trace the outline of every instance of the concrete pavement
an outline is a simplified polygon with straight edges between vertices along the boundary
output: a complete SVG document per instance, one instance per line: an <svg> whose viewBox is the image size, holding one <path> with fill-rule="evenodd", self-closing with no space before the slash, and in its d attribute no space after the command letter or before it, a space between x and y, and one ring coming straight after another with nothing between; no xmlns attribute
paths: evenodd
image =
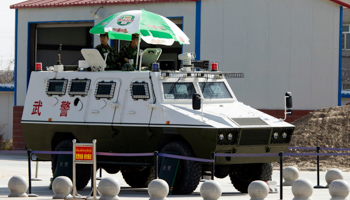
<svg viewBox="0 0 350 200"><path fill-rule="evenodd" d="M7 188L7 184L10 178L15 175L23 176L28 180L28 166L26 154L0 154L0 199L8 199L9 190ZM40 197L31 197L31 199L52 199L53 193L49 188L50 178L52 176L51 171L51 162L39 162L39 169L38 178L44 179L41 181L32 181L32 193L38 194ZM126 184L122 177L121 173L114 174L109 174L104 171L102 177L114 177L121 183L121 191L119 195L121 200L126 199L141 199L148 200L149 196L146 188L137 189L131 188ZM221 185L223 193L220 199L225 200L231 199L246 200L250 199L249 194L242 194L236 190L235 190L230 181L229 177L222 179L214 179ZM196 190L191 195L169 195L168 198L175 200L181 200L185 198L193 200L200 200L202 199L199 193L200 185L203 183L200 183ZM327 189L315 189L311 198L315 200L329 200L331 197ZM300 178L305 178L310 180L315 185L317 184L316 171L305 171L300 173ZM283 188L284 199L294 199L291 190L291 185ZM277 181L278 192L279 190L279 171L273 171L273 181ZM279 199L279 193L269 194L266 200L274 200ZM89 193L91 188L88 185L84 190L78 191L81 195L85 196ZM320 185L326 185L326 182L324 178L326 172L321 172L320 175L321 178ZM344 172L344 177L346 181L350 182L350 172ZM35 177L35 167L36 163L32 161L32 177ZM24 199L22 198L11 198L11 200Z"/></svg>

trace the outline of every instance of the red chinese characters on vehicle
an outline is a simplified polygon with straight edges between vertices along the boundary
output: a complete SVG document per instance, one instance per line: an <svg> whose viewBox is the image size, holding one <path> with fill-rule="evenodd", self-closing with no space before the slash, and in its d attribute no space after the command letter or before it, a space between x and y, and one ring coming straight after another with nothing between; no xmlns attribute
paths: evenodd
<svg viewBox="0 0 350 200"><path fill-rule="evenodd" d="M65 116L63 117L67 117L68 113L68 110L70 110L70 106L71 102L67 101L62 101L60 111L61 109L60 117Z"/></svg>
<svg viewBox="0 0 350 200"><path fill-rule="evenodd" d="M40 99L39 101L35 101L33 105L33 110L31 114L32 115L38 114L36 115L40 116L41 114L41 113L39 109L40 109L41 106L42 108L42 102Z"/></svg>

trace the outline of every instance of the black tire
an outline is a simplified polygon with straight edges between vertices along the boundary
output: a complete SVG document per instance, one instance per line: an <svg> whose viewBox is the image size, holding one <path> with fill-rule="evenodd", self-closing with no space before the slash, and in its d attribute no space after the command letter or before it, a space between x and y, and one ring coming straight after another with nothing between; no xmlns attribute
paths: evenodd
<svg viewBox="0 0 350 200"><path fill-rule="evenodd" d="M90 179L91 175L91 165L85 165L79 164L81 165L76 165L76 186L77 190L83 189L88 183ZM72 171L67 172L69 173L61 172L55 172L59 155L55 154L54 153L51 160L53 177L55 178L59 176L65 176L69 177L73 182L72 175ZM70 140L62 140L64 141L59 142L55 148L54 150L56 151L60 151L60 149L68 149L66 150L72 151L73 147L72 141ZM72 155L68 155L70 156L69 162L70 162L68 166L72 166Z"/></svg>
<svg viewBox="0 0 350 200"><path fill-rule="evenodd" d="M231 182L236 189L242 193L247 193L248 187L251 182L257 180L267 181L271 180L272 176L272 163L260 163L258 164L243 164L235 166L234 170L230 174L230 176Z"/></svg>
<svg viewBox="0 0 350 200"><path fill-rule="evenodd" d="M197 162L185 160L180 160L180 162L173 189L173 194L189 194L193 192L197 187L200 181L201 174L202 172L201 165ZM162 153L172 151L178 152L178 155L191 157L195 157L194 153L189 145L183 142L179 141L175 141L169 143L165 145L161 151ZM160 162L161 164L161 158L160 160L159 164Z"/></svg>
<svg viewBox="0 0 350 200"><path fill-rule="evenodd" d="M105 166L100 168L104 169L107 173L111 174L115 174L119 172L121 170L117 167L107 167Z"/></svg>
<svg viewBox="0 0 350 200"><path fill-rule="evenodd" d="M148 184L155 178L154 167L129 167L121 170L123 177L126 183L130 186L134 188L144 188L148 187Z"/></svg>

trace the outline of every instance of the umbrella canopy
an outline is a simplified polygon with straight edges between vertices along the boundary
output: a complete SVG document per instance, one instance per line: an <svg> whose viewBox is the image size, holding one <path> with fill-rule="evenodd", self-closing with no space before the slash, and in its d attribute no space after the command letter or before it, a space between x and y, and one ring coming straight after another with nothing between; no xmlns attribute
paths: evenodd
<svg viewBox="0 0 350 200"><path fill-rule="evenodd" d="M112 15L108 17L92 28L90 29L90 33L95 34L102 34L108 32L110 39L131 40L134 33L139 33L141 37L146 43L153 44L158 44L170 46L176 41L182 44L189 44L189 39L178 26L168 19L160 15L150 12L143 10L131 10L117 13Z"/></svg>

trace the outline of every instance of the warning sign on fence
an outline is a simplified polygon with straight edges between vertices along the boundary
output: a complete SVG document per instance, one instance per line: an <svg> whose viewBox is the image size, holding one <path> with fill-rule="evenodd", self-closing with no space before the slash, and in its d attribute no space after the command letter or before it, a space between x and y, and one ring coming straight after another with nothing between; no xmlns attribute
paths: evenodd
<svg viewBox="0 0 350 200"><path fill-rule="evenodd" d="M77 197L76 182L76 173L77 167L76 169L76 164L92 164L93 169L92 172L92 190L90 194L86 199L92 199L97 200L96 195L97 190L96 185L96 174L95 174L97 169L96 166L96 142L95 138L91 143L76 143L76 139L73 139L73 191L73 199L82 199L79 197Z"/></svg>
<svg viewBox="0 0 350 200"><path fill-rule="evenodd" d="M82 160L80 161L87 160L93 160L93 147L86 147L80 146L76 146L75 149L75 160Z"/></svg>

